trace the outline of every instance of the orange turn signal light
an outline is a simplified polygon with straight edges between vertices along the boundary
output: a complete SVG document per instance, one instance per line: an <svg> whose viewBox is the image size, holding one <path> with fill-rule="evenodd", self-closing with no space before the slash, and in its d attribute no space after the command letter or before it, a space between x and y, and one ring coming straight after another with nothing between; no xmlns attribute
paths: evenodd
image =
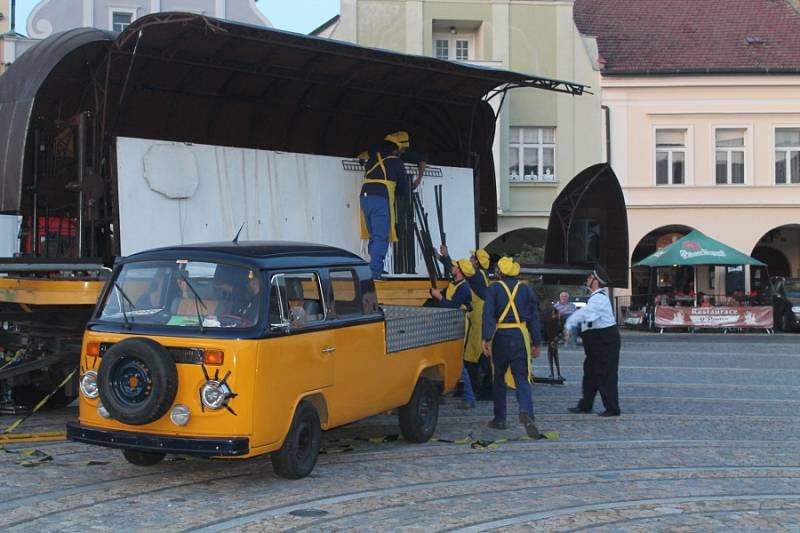
<svg viewBox="0 0 800 533"><path fill-rule="evenodd" d="M86 356L96 357L100 355L100 344L97 342L91 342L86 345Z"/></svg>
<svg viewBox="0 0 800 533"><path fill-rule="evenodd" d="M204 350L204 364L209 365L222 365L224 360L224 352L221 350Z"/></svg>

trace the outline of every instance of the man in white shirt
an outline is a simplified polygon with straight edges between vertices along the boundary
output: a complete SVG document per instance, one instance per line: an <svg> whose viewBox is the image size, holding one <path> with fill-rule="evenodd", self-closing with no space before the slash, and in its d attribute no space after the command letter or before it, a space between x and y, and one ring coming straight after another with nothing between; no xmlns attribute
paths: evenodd
<svg viewBox="0 0 800 533"><path fill-rule="evenodd" d="M618 378L619 356L621 343L619 333L606 287L609 282L608 275L600 265L596 265L594 270L587 276L586 285L593 291L586 306L571 314L565 324L564 336L568 339L571 329L579 328L585 351L584 372L582 387L582 397L576 407L568 408L571 413L591 413L595 396L599 390L605 409L599 416L614 417L621 414L618 396Z"/></svg>

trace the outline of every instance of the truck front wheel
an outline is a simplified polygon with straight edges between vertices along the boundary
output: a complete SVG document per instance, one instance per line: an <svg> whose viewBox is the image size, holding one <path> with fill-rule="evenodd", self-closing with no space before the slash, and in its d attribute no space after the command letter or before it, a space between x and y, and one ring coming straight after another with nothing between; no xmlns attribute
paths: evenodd
<svg viewBox="0 0 800 533"><path fill-rule="evenodd" d="M288 433L281 448L270 456L274 470L278 476L288 479L300 479L310 474L316 463L320 449L321 439L321 429L319 416L315 408L309 402L301 401L298 406Z"/></svg>
<svg viewBox="0 0 800 533"><path fill-rule="evenodd" d="M420 378L415 388L409 403L399 409L399 422L402 435L406 441L418 443L426 442L433 436L438 420L438 389L431 381L425 378Z"/></svg>

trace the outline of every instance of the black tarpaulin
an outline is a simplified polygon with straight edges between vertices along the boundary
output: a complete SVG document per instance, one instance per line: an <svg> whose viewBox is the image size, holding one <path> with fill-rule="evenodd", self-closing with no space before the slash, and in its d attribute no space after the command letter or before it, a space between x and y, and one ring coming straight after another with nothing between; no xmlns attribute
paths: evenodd
<svg viewBox="0 0 800 533"><path fill-rule="evenodd" d="M627 211L622 190L615 174L608 164L603 163L591 166L582 171L567 184L553 204L548 227L544 258L546 264L567 265L591 269L595 263L600 263L610 275L612 287L627 288L629 264Z"/></svg>

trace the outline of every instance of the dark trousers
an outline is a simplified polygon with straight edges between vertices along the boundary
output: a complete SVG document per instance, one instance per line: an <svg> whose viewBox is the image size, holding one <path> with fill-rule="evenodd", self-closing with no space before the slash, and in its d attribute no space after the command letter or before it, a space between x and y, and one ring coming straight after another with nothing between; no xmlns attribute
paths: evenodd
<svg viewBox="0 0 800 533"><path fill-rule="evenodd" d="M498 422L506 421L506 401L507 387L505 381L505 372L510 368L515 383L520 413L526 412L532 419L534 415L532 393L528 377L527 353L521 333L517 332L503 333L498 332L495 336L492 345L492 359L494 366L493 391L494 411L494 420Z"/></svg>
<svg viewBox="0 0 800 533"><path fill-rule="evenodd" d="M482 354L478 362L473 362L465 361L464 364L470 376L472 387L478 400L493 400L492 391L493 385L491 364L485 355Z"/></svg>
<svg viewBox="0 0 800 533"><path fill-rule="evenodd" d="M582 397L577 406L587 411L592 409L597 392L599 391L605 409L614 412L620 412L618 393L618 378L619 356L621 344L619 333L616 325L607 328L588 330L581 335L583 341L585 354L584 371L582 386Z"/></svg>
<svg viewBox="0 0 800 533"><path fill-rule="evenodd" d="M390 238L390 211L388 198L375 195L360 195L360 204L369 236L368 251L370 258L370 267L374 279L380 279L383 273L385 256L387 255Z"/></svg>

